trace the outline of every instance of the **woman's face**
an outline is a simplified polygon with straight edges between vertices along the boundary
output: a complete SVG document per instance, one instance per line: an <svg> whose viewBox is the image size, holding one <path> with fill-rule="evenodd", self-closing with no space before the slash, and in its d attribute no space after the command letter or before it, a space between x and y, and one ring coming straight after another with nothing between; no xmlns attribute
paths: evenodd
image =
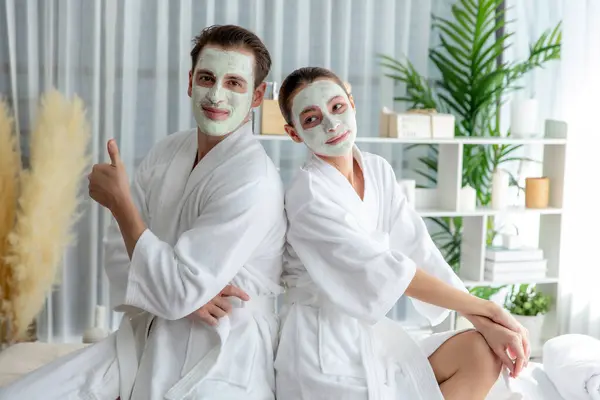
<svg viewBox="0 0 600 400"><path fill-rule="evenodd" d="M311 151L319 155L336 157L349 154L352 150L357 133L355 111L345 91L335 82L331 80L318 80L302 88L295 96L292 103L292 117L297 133Z"/></svg>

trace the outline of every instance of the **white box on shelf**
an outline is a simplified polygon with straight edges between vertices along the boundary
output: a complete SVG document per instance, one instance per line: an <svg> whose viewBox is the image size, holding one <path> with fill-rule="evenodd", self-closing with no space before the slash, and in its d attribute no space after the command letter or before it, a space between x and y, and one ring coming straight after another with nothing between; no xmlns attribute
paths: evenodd
<svg viewBox="0 0 600 400"><path fill-rule="evenodd" d="M435 110L410 110L406 112L396 113L385 107L380 111L380 129L379 136L391 138L413 138L429 139L433 138L450 139L454 138L455 122L455 117L450 114L437 113Z"/></svg>
<svg viewBox="0 0 600 400"><path fill-rule="evenodd" d="M448 114L432 114L432 137L437 138L452 139L455 135L455 119L454 115Z"/></svg>
<svg viewBox="0 0 600 400"><path fill-rule="evenodd" d="M396 138L432 138L431 128L432 129L431 119L428 115L416 113L395 113L389 115L389 137Z"/></svg>

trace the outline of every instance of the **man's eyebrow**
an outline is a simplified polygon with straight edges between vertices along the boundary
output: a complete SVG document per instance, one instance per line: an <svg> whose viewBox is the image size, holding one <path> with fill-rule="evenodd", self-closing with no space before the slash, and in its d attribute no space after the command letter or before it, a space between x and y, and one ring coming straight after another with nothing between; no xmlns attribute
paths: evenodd
<svg viewBox="0 0 600 400"><path fill-rule="evenodd" d="M247 82L244 78L238 75L234 74L226 74L225 76L230 79L234 79L245 83Z"/></svg>

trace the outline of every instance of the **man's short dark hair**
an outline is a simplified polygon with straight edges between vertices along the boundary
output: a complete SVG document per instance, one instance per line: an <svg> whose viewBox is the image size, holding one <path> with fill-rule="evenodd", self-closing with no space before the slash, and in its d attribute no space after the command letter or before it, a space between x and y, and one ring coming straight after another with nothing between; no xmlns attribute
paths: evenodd
<svg viewBox="0 0 600 400"><path fill-rule="evenodd" d="M202 32L193 39L194 47L190 53L192 60L192 71L195 67L200 53L205 45L215 45L226 49L237 48L243 48L252 51L255 59L254 84L254 89L262 83L269 73L271 65L271 57L266 47L259 37L252 32L239 26L233 25L213 25L202 30Z"/></svg>

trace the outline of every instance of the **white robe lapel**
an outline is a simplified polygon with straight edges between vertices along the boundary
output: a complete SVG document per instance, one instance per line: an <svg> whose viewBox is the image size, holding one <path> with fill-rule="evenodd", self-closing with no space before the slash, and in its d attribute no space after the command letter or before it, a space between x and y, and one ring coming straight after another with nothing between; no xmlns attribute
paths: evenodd
<svg viewBox="0 0 600 400"><path fill-rule="evenodd" d="M322 174L336 186L329 191L334 202L343 208L348 212L362 224L366 222L367 218L366 211L368 196L370 191L368 187L368 171L365 170L366 167L361 154L358 148L354 145L353 152L353 156L357 161L363 171L364 181L364 195L362 200L350 183L336 168L313 154L313 161L318 167ZM369 225L363 225L366 227Z"/></svg>
<svg viewBox="0 0 600 400"><path fill-rule="evenodd" d="M152 223L152 231L159 237L172 245L176 242L176 229L178 225L181 199L189 179L183 178L189 175L192 170L196 156L198 147L196 134L190 134L181 144L175 155L167 168L162 181L162 185L158 203Z"/></svg>
<svg viewBox="0 0 600 400"><path fill-rule="evenodd" d="M188 179L181 200L184 201L191 193L198 184L216 169L220 165L232 159L242 151L248 145L252 138L252 127L251 122L247 122L236 131L231 134L220 142L203 157L194 169Z"/></svg>

